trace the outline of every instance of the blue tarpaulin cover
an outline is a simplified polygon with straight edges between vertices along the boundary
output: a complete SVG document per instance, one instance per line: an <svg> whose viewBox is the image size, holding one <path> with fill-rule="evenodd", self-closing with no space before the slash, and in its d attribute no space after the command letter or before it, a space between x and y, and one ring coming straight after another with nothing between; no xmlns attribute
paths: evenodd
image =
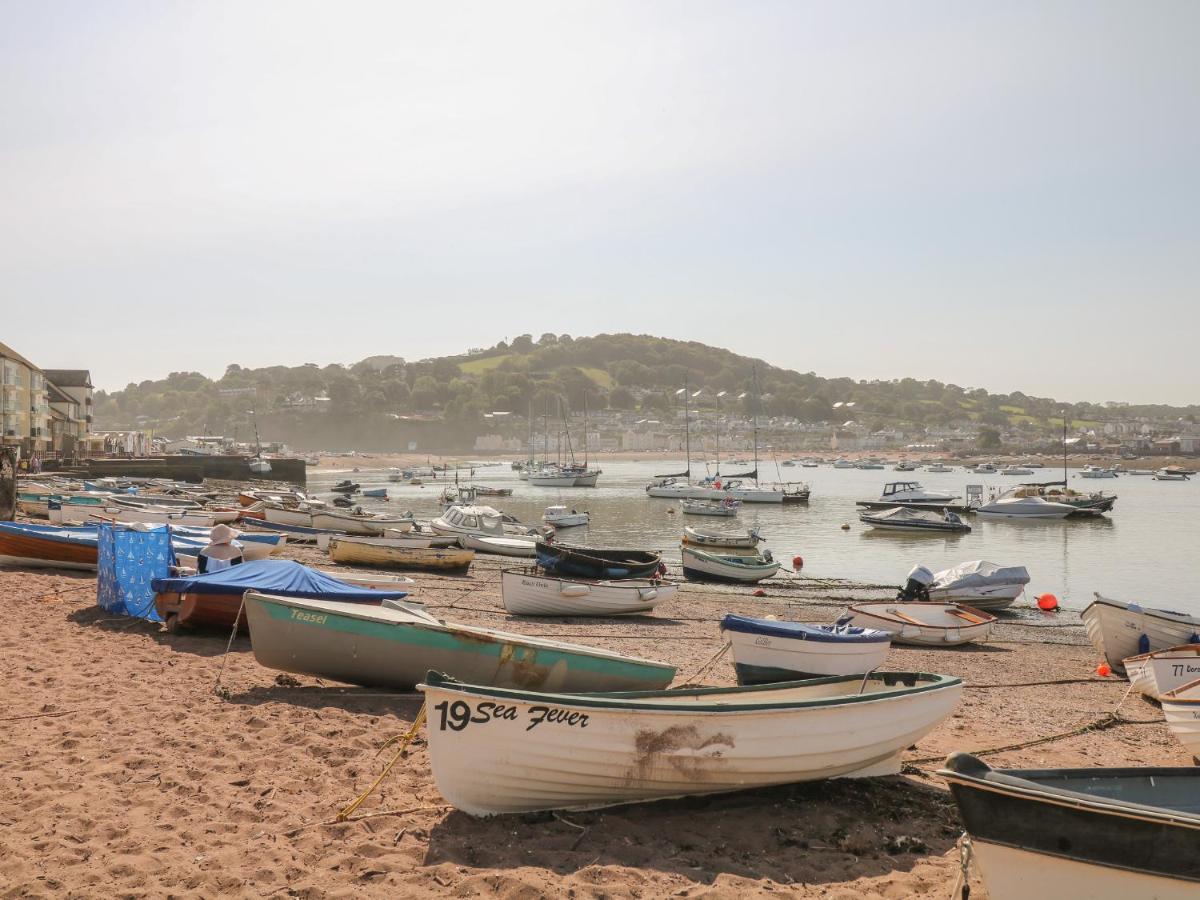
<svg viewBox="0 0 1200 900"><path fill-rule="evenodd" d="M354 601L380 601L384 599L399 599L408 595L405 591L379 591L353 586L291 560L258 560L237 565L208 574L184 577L160 577L153 580L153 591L161 593L238 594L252 589L263 593L291 597Z"/></svg>
<svg viewBox="0 0 1200 900"><path fill-rule="evenodd" d="M165 527L143 531L105 525L98 527L98 567L97 600L99 606L108 611L158 622L162 621L155 608L155 592L151 584L158 576L168 575L174 560L169 530Z"/></svg>
<svg viewBox="0 0 1200 900"><path fill-rule="evenodd" d="M720 629L745 633L831 643L872 643L890 640L893 636L889 632L846 625L809 625L801 623L760 619L732 614L727 614L722 621Z"/></svg>

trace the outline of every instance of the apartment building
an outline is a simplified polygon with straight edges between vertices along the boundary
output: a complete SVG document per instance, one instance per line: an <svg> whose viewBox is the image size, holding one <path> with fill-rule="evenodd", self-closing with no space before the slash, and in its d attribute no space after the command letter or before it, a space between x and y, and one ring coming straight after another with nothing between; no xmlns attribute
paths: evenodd
<svg viewBox="0 0 1200 900"><path fill-rule="evenodd" d="M0 343L0 446L17 447L23 457L54 452L70 455L86 441L91 420L92 387L87 370L44 370L4 343ZM63 385L50 376L51 371L63 380Z"/></svg>

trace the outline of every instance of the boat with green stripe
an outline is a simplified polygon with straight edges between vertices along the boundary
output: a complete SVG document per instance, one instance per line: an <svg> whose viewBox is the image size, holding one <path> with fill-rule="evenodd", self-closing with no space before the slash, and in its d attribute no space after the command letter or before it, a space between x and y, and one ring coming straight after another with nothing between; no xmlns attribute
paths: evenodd
<svg viewBox="0 0 1200 900"><path fill-rule="evenodd" d="M474 684L539 691L591 692L664 689L677 672L674 666L589 647L440 620L401 601L385 601L380 607L298 598L285 598L247 591L245 602L253 651L258 662L268 668L332 679L359 685L411 689L433 668Z"/></svg>

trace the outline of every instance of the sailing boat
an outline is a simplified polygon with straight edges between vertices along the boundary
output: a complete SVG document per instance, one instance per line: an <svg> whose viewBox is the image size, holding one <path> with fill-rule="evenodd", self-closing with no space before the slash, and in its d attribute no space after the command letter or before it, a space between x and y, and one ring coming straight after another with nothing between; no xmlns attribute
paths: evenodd
<svg viewBox="0 0 1200 900"><path fill-rule="evenodd" d="M589 418L588 413L587 396L585 391L584 398L584 440L583 444L584 456L583 465L576 477L573 487L596 487L598 478L602 473L600 469L590 469L588 461L588 453L589 449L588 438ZM572 463L574 463L573 454L572 455Z"/></svg>
<svg viewBox="0 0 1200 900"><path fill-rule="evenodd" d="M256 445L256 455L248 464L249 470L252 474L261 475L269 474L272 470L270 462L262 456L262 450L257 423L256 407L250 411L253 417Z"/></svg>
<svg viewBox="0 0 1200 900"><path fill-rule="evenodd" d="M688 402L689 394L686 376L684 387L676 391L676 396L682 394L684 402L685 424L685 449L687 461L685 472L662 475L656 475L646 487L647 494L652 497L674 499L697 499L692 490L699 490L690 483L690 420Z"/></svg>

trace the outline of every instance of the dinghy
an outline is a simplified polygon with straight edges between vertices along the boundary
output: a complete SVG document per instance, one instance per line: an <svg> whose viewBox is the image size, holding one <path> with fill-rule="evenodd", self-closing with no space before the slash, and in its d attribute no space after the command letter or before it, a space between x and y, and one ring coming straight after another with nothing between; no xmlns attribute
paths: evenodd
<svg viewBox="0 0 1200 900"><path fill-rule="evenodd" d="M739 685L747 685L782 682L814 677L858 675L875 670L885 662L892 636L890 632L845 625L810 625L729 614L724 617L720 626L723 638L729 642Z"/></svg>
<svg viewBox="0 0 1200 900"><path fill-rule="evenodd" d="M414 580L405 576L380 573L367 573L346 569L333 570L317 569L317 573L352 586L378 591L390 591L403 590L414 584ZM405 597L405 605L423 605L409 597Z"/></svg>
<svg viewBox="0 0 1200 900"><path fill-rule="evenodd" d="M93 571L97 568L98 540L95 528L69 528L0 521L0 565L84 570Z"/></svg>
<svg viewBox="0 0 1200 900"><path fill-rule="evenodd" d="M685 526L682 543L695 545L704 548L712 548L744 549L753 551L762 540L760 533L755 529L739 531L731 531L712 528L700 528L692 526Z"/></svg>
<svg viewBox="0 0 1200 900"><path fill-rule="evenodd" d="M585 548L538 541L536 545L537 564L548 572L595 580L607 580L629 578L650 578L658 573L661 562L661 555L655 552L623 549L614 550Z"/></svg>
<svg viewBox="0 0 1200 900"><path fill-rule="evenodd" d="M1104 657L1114 671L1124 673L1124 660L1129 657L1190 643L1200 643L1200 617L1162 609L1145 608L1135 603L1124 603L1105 598L1096 592L1095 599L1081 614L1089 638L1094 646Z"/></svg>
<svg viewBox="0 0 1200 900"><path fill-rule="evenodd" d="M457 539L461 546L481 553L513 557L533 557L536 553L534 540L507 536L499 537L486 536L477 534L460 534Z"/></svg>
<svg viewBox="0 0 1200 900"><path fill-rule="evenodd" d="M684 576L691 580L742 583L755 583L774 576L781 565L771 557L770 551L750 554L731 554L701 549L689 544L681 544L681 553Z"/></svg>
<svg viewBox="0 0 1200 900"><path fill-rule="evenodd" d="M995 770L969 753L954 753L937 773L948 782L972 842L972 851L990 900L1026 900L1043 897L1058 900L1099 900L1135 898L1162 900L1194 900L1200 893L1200 769L1194 768L1114 768L1026 770Z"/></svg>
<svg viewBox="0 0 1200 900"><path fill-rule="evenodd" d="M1160 701L1168 727L1185 749L1196 760L1200 760L1200 680L1195 680L1160 694Z"/></svg>
<svg viewBox="0 0 1200 900"><path fill-rule="evenodd" d="M335 537L330 539L328 552L331 559L340 564L363 565L413 570L454 571L466 571L474 559L475 551L458 547L436 548L414 547L401 542L381 538Z"/></svg>
<svg viewBox="0 0 1200 900"><path fill-rule="evenodd" d="M728 498L722 501L711 501L688 499L679 500L681 512L686 515L694 515L716 517L736 517L742 502Z"/></svg>
<svg viewBox="0 0 1200 900"><path fill-rule="evenodd" d="M675 596L679 588L675 584L649 579L629 579L613 581L561 578L532 567L507 569L502 572L502 598L506 610L515 615L592 615L599 616L640 614L649 612L657 605Z"/></svg>
<svg viewBox="0 0 1200 900"><path fill-rule="evenodd" d="M428 711L427 729L432 770L440 792L455 807L476 816L555 809L579 809L746 789L843 776L874 776L899 772L901 754L953 712L961 696L960 678L918 673L885 673L736 688L705 688L613 694L545 693L466 684L432 671L421 685Z"/></svg>
<svg viewBox="0 0 1200 900"><path fill-rule="evenodd" d="M249 590L270 591L279 596L334 600L349 604L362 603L378 605L383 599L399 600L407 596L407 591L382 591L354 586L290 560L265 560L245 563L202 575L153 579L150 585L155 593L156 609L170 632L181 626L230 629L237 620L240 629L245 630L245 616L237 618L244 594Z"/></svg>
<svg viewBox="0 0 1200 900"><path fill-rule="evenodd" d="M935 573L932 582L928 587L929 599L933 601L957 603L986 611L993 611L1007 608L1021 595L1030 580L1028 570L1022 566L1000 566L984 560L963 562L957 566Z"/></svg>
<svg viewBox="0 0 1200 900"><path fill-rule="evenodd" d="M339 512L330 510L312 512L312 527L323 530L340 531L349 534L372 536L379 536L387 529L411 530L415 522L411 516L390 516Z"/></svg>
<svg viewBox="0 0 1200 900"><path fill-rule="evenodd" d="M409 690L425 678L431 667L497 686L553 691L589 691L658 689L670 683L676 671L674 666L583 646L442 621L420 610L413 610L389 601L379 607L333 602L276 597L252 591L245 595L253 651L258 662L268 668L332 679L353 684Z"/></svg>
<svg viewBox="0 0 1200 900"><path fill-rule="evenodd" d="M880 511L863 511L859 517L861 522L877 529L886 530L898 530L908 532L944 533L969 533L972 529L956 513L948 511L939 512L905 507L894 507Z"/></svg>
<svg viewBox="0 0 1200 900"><path fill-rule="evenodd" d="M1156 701L1163 694L1200 679L1200 644L1188 644L1126 658L1123 662L1126 674L1135 690Z"/></svg>
<svg viewBox="0 0 1200 900"><path fill-rule="evenodd" d="M895 643L934 646L956 646L986 639L997 619L993 615L965 606L949 603L889 601L851 605L837 624L855 624L861 626L890 632Z"/></svg>

